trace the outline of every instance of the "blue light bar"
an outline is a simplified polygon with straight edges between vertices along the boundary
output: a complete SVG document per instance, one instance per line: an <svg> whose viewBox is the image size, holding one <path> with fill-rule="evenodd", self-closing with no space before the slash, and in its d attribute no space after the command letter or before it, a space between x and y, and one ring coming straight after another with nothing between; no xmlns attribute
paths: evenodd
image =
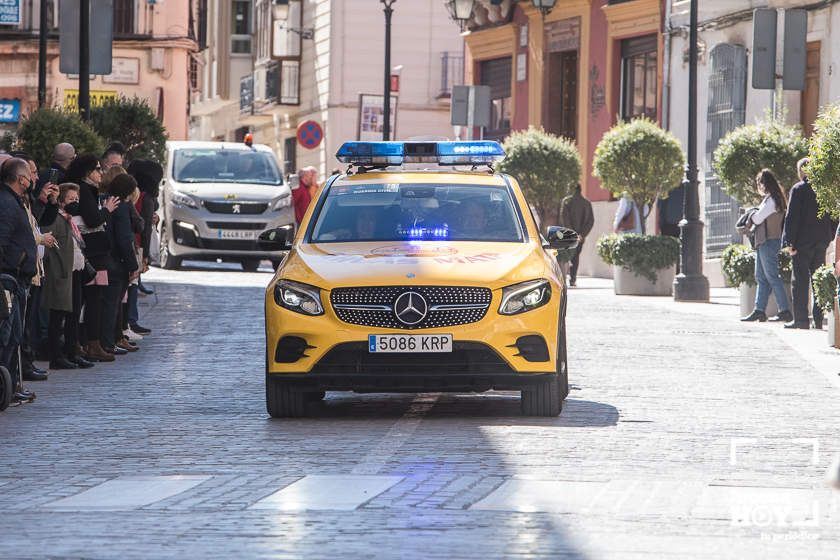
<svg viewBox="0 0 840 560"><path fill-rule="evenodd" d="M504 160L505 151L497 141L467 141L462 142L347 142L340 147L336 155L339 162L360 165L401 165L405 163L435 163L441 165L487 165Z"/></svg>
<svg viewBox="0 0 840 560"><path fill-rule="evenodd" d="M336 154L337 159L343 163L367 165L399 165L403 163L404 155L404 143L400 142L346 142L341 146Z"/></svg>

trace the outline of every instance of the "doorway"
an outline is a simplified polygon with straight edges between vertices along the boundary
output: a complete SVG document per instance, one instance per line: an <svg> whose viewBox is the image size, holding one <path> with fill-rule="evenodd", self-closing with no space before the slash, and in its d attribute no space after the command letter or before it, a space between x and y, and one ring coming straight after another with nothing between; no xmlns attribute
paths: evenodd
<svg viewBox="0 0 840 560"><path fill-rule="evenodd" d="M816 41L807 43L806 58L806 74L805 89L802 93L801 100L801 125L806 136L811 136L813 132L813 126L819 111L820 83L820 61L821 41Z"/></svg>
<svg viewBox="0 0 840 560"><path fill-rule="evenodd" d="M548 119L548 132L576 141L577 125L578 54L577 50L567 51L550 53L549 66Z"/></svg>

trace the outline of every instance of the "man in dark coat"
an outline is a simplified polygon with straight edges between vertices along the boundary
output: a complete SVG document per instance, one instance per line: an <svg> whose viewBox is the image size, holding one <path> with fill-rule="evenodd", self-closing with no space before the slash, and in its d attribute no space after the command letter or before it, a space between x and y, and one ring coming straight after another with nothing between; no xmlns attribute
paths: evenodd
<svg viewBox="0 0 840 560"><path fill-rule="evenodd" d="M787 211L784 222L783 245L790 247L793 267L792 289L793 301L793 321L785 324L785 328L809 329L808 298L812 274L825 263L825 253L835 231L831 219L827 216L822 216L819 210L815 194L805 175L804 169L808 163L808 158L804 158L797 163L800 181L791 189ZM821 309L814 300L812 307L815 328L822 328L823 317Z"/></svg>
<svg viewBox="0 0 840 560"><path fill-rule="evenodd" d="M37 247L24 200L32 186L31 172L27 161L17 158L5 160L0 167L0 245L0 273L13 277L17 284L15 316L11 318L12 331L6 346L0 348L4 367L7 367L15 378L15 386L19 384L18 374L16 350L23 340L24 328L24 308L28 289L32 279L37 272Z"/></svg>
<svg viewBox="0 0 840 560"><path fill-rule="evenodd" d="M38 182L32 192L33 203L31 207L34 216L41 226L50 226L58 215L58 206L56 201L58 194L58 185L64 182L67 168L76 156L76 151L72 144L66 143L60 143L55 146L50 167L40 172Z"/></svg>
<svg viewBox="0 0 840 560"><path fill-rule="evenodd" d="M576 280L579 264L579 260L585 239L591 231L594 225L594 216L591 203L582 195L580 183L575 188L574 193L570 196L564 199L561 206L561 215L562 225L572 229L580 235L580 241L573 258L571 262L570 275L570 286L576 286Z"/></svg>

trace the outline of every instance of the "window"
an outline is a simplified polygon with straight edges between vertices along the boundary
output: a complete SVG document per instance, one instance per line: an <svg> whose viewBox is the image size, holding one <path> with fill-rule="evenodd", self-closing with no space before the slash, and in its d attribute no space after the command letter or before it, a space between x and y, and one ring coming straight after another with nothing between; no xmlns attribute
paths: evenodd
<svg viewBox="0 0 840 560"><path fill-rule="evenodd" d="M114 0L113 5L113 31L114 35L131 35L135 34L135 28L134 24L135 18L135 13L134 0Z"/></svg>
<svg viewBox="0 0 840 560"><path fill-rule="evenodd" d="M199 0L198 7L198 44L199 50L203 50L207 48L208 44L207 38L208 24L208 9L207 0Z"/></svg>
<svg viewBox="0 0 840 560"><path fill-rule="evenodd" d="M480 62L480 79L481 85L491 86L491 123L485 132L485 137L492 139L502 139L510 133L511 125L511 115L512 101L511 96L512 62L511 56Z"/></svg>
<svg viewBox="0 0 840 560"><path fill-rule="evenodd" d="M190 56L189 65L189 76L190 86L193 91L197 91L199 88L199 67L198 63L194 57Z"/></svg>
<svg viewBox="0 0 840 560"><path fill-rule="evenodd" d="M271 7L271 2L268 0L258 0L255 5L256 35L256 56L257 60L269 60L271 53L271 28L272 24Z"/></svg>
<svg viewBox="0 0 840 560"><path fill-rule="evenodd" d="M251 54L251 4L250 0L233 0L232 5L231 42L231 54Z"/></svg>
<svg viewBox="0 0 840 560"><path fill-rule="evenodd" d="M657 39L656 34L644 37L625 40L621 42L622 71L621 118L627 120L637 117L644 116L653 120L657 119Z"/></svg>

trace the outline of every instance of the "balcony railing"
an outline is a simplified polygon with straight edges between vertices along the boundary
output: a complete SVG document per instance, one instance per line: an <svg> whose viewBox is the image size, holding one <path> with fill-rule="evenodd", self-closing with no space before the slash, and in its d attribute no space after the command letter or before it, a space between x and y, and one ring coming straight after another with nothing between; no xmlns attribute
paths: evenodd
<svg viewBox="0 0 840 560"><path fill-rule="evenodd" d="M438 98L451 97L453 87L464 83L464 55L461 53L443 52L441 55L441 83Z"/></svg>

